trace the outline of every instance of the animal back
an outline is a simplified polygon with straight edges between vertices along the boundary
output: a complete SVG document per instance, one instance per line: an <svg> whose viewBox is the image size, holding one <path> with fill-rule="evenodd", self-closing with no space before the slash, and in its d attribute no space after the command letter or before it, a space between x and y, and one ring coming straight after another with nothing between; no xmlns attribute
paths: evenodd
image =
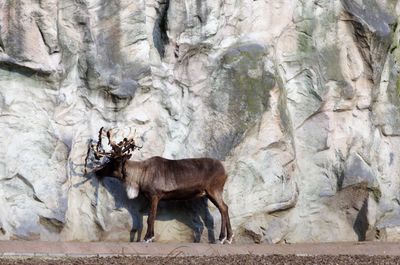
<svg viewBox="0 0 400 265"><path fill-rule="evenodd" d="M168 192L172 191L177 192L182 192L191 191L194 193L202 193L206 187L220 183L223 187L226 177L226 173L220 161L209 158L198 158L190 159L172 160L156 157L157 163L152 163L157 165L157 167L151 171L155 171L153 182L155 188L163 192Z"/></svg>

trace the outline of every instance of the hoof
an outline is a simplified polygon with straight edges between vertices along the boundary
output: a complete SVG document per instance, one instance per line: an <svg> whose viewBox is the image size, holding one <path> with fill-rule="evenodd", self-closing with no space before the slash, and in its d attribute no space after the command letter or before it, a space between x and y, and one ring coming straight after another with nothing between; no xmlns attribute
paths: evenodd
<svg viewBox="0 0 400 265"><path fill-rule="evenodd" d="M226 242L226 237L222 238L224 239L219 239L217 243L220 244L224 244L225 240Z"/></svg>
<svg viewBox="0 0 400 265"><path fill-rule="evenodd" d="M153 237L146 239L145 238L143 242L145 243L149 243L153 242L153 241L155 237L153 235Z"/></svg>
<svg viewBox="0 0 400 265"><path fill-rule="evenodd" d="M231 244L233 240L234 234L232 234L232 236L228 239L226 241L227 244Z"/></svg>

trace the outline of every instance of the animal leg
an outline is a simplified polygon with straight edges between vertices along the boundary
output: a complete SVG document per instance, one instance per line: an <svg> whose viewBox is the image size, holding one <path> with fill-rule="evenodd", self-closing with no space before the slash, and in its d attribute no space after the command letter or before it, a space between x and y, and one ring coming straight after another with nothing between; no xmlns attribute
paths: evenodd
<svg viewBox="0 0 400 265"><path fill-rule="evenodd" d="M149 213L147 222L148 224L146 235L145 234L144 241L147 243L149 243L153 241L154 239L154 224L156 216L159 199L157 196L152 196L151 199L151 205Z"/></svg>
<svg viewBox="0 0 400 265"><path fill-rule="evenodd" d="M208 193L208 197L211 201L218 209L220 211L221 217L221 229L219 239L219 243L223 244L226 239L226 235L227 215L227 205L223 202L222 197L222 192L214 192L212 191Z"/></svg>
<svg viewBox="0 0 400 265"><path fill-rule="evenodd" d="M153 241L155 237L154 236L150 238L144 240L145 243L149 243L153 242Z"/></svg>
<svg viewBox="0 0 400 265"><path fill-rule="evenodd" d="M233 234L229 237L228 238L226 241L227 244L231 244L233 240L234 234Z"/></svg>
<svg viewBox="0 0 400 265"><path fill-rule="evenodd" d="M226 215L227 219L226 217L227 229L227 243L230 244L231 244L233 239L234 235L232 231L231 222L230 224L230 219L229 215L228 206L226 206ZM224 202L223 203L226 205Z"/></svg>
<svg viewBox="0 0 400 265"><path fill-rule="evenodd" d="M224 241L228 244L231 244L233 240L234 235L232 232L232 231L229 214L228 207L224 201L223 202L222 195L221 194L221 199L223 207L222 211L225 216L226 227L227 233L226 241ZM221 242L222 245L225 242Z"/></svg>

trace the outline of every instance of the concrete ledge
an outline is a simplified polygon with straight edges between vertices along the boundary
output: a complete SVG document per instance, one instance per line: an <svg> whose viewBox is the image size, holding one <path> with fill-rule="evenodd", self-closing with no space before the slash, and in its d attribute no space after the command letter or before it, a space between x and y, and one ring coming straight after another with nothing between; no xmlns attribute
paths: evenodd
<svg viewBox="0 0 400 265"><path fill-rule="evenodd" d="M251 244L236 244L228 245L185 243L150 243L102 242L83 243L81 242L54 242L32 241L0 241L0 257L31 257L35 256L48 257L80 257L97 256L101 257L108 256L184 256L219 256L237 254L272 255L292 255L305 256L328 255L365 255L372 256L376 255L395 256L400 256L400 244L396 243L376 242L350 242L313 244L309 243L277 245L261 244L263 245Z"/></svg>

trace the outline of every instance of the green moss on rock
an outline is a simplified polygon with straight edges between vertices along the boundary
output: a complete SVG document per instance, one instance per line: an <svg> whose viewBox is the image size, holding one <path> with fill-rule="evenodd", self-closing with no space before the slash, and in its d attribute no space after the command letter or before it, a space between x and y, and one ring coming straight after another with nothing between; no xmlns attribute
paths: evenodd
<svg viewBox="0 0 400 265"><path fill-rule="evenodd" d="M265 54L264 47L257 45L245 45L229 51L224 55L222 60L223 64L223 69L222 74L223 78L222 83L225 90L228 94L229 101L228 112L236 117L240 123L239 128L244 129L264 112L268 108L269 92L275 84L275 78L272 74L264 70L263 58Z"/></svg>
<svg viewBox="0 0 400 265"><path fill-rule="evenodd" d="M400 96L400 79L398 76L396 83L396 87L397 95Z"/></svg>
<svg viewBox="0 0 400 265"><path fill-rule="evenodd" d="M232 146L239 137L250 127L254 124L269 107L270 90L275 86L275 78L273 74L264 69L264 64L266 53L264 46L254 44L247 44L229 50L220 58L220 67L216 74L213 92L210 99L211 107L217 111L222 113L230 118L233 129L230 133L229 137L225 137L224 141L229 142Z"/></svg>

